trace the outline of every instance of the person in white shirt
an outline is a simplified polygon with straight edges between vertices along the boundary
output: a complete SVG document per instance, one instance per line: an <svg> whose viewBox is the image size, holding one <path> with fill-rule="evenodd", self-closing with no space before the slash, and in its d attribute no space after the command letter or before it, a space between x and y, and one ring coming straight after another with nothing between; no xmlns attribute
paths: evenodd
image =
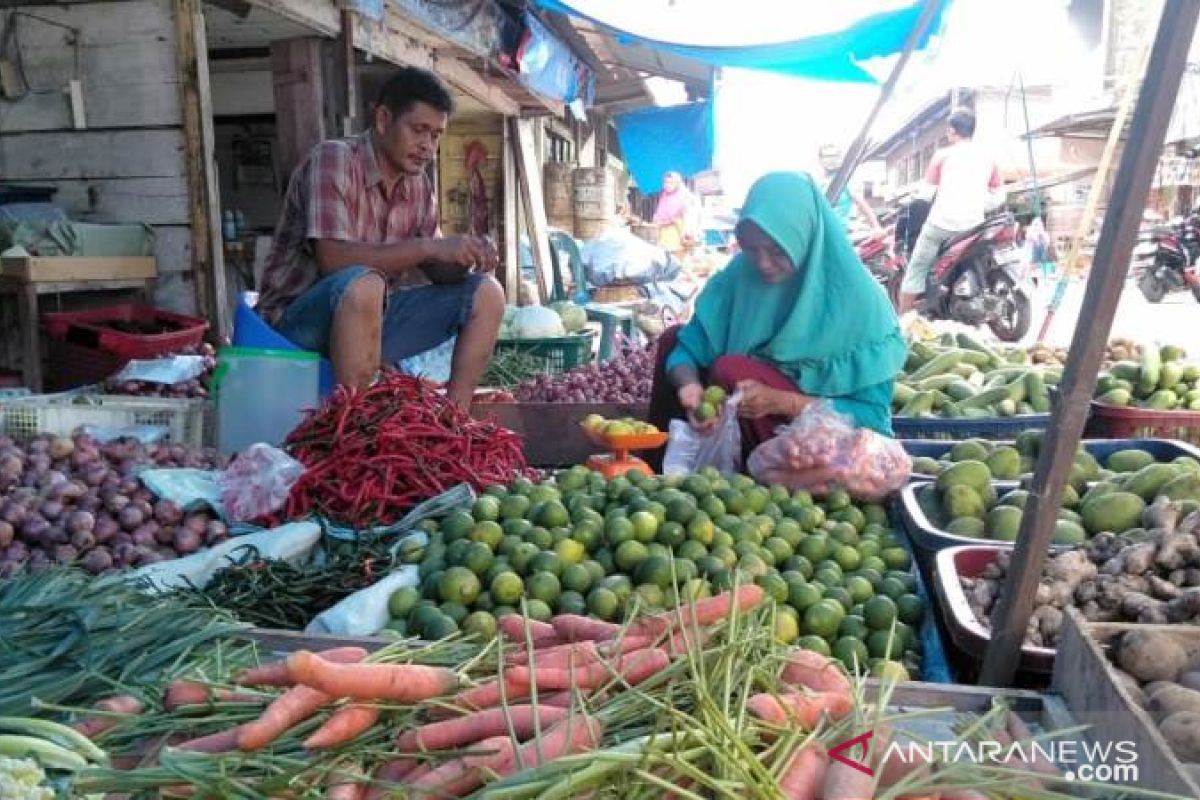
<svg viewBox="0 0 1200 800"><path fill-rule="evenodd" d="M965 108L951 113L947 136L950 144L934 155L925 180L936 188L936 195L927 219L917 239L907 266L901 290L899 311L902 315L912 310L918 298L926 292L928 279L943 243L958 234L982 223L990 206L994 204L993 192L1002 185L997 164L979 144L973 141L976 124L975 114Z"/></svg>

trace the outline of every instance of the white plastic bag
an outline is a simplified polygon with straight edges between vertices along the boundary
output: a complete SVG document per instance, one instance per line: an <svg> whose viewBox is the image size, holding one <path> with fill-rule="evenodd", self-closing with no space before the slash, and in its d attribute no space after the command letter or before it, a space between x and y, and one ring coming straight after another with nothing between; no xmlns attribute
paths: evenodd
<svg viewBox="0 0 1200 800"><path fill-rule="evenodd" d="M221 502L227 519L234 522L245 522L263 517L284 507L291 488L304 472L304 466L285 452L265 443L256 443L239 453L221 474L218 480L221 494Z"/></svg>
<svg viewBox="0 0 1200 800"><path fill-rule="evenodd" d="M720 420L713 430L705 434L697 433L686 420L672 420L669 429L669 438L663 462L663 473L667 475L692 474L706 467L713 467L723 473L734 473L740 469L742 461L741 433L737 413L737 408L741 398L738 392L725 401Z"/></svg>
<svg viewBox="0 0 1200 800"><path fill-rule="evenodd" d="M398 588L418 586L419 572L416 565L405 565L376 583L345 598L313 619L305 629L306 633L330 634L346 636L371 636L383 629L390 620L388 605L391 596ZM419 537L425 534L412 534Z"/></svg>

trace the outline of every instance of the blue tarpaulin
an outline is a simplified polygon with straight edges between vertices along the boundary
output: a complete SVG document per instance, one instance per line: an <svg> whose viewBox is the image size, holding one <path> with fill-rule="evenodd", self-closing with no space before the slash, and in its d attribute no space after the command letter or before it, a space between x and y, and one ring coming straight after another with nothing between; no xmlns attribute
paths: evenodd
<svg viewBox="0 0 1200 800"><path fill-rule="evenodd" d="M645 45L714 66L764 70L793 76L823 80L858 82L875 82L874 78L858 64L869 59L893 55L901 51L920 14L923 2L916 0L908 5L867 15L839 30L826 31L789 42L731 46L698 46L645 38L631 31L614 29L602 20L581 12L570 0L536 0L543 8L589 19L607 29L622 41ZM936 16L917 48L923 47L938 29L949 0L942 0ZM792 15L803 2L792 0L787 4ZM819 0L803 0L814 4Z"/></svg>
<svg viewBox="0 0 1200 800"><path fill-rule="evenodd" d="M676 106L643 109L618 115L615 120L619 142L626 164L638 187L645 193L658 192L664 172L675 170L687 177L708 169L712 166L714 147L712 102L705 101Z"/></svg>

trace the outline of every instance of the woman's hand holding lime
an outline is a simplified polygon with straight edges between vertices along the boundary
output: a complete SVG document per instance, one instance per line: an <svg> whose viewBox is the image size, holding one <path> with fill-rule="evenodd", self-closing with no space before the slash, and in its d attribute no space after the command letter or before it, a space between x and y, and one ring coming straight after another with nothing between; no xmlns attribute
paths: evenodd
<svg viewBox="0 0 1200 800"><path fill-rule="evenodd" d="M680 404L687 414L689 423L696 432L706 433L715 428L719 418L717 414L708 412L712 411L711 405L705 402L703 387L698 383L689 383L679 388L677 394Z"/></svg>

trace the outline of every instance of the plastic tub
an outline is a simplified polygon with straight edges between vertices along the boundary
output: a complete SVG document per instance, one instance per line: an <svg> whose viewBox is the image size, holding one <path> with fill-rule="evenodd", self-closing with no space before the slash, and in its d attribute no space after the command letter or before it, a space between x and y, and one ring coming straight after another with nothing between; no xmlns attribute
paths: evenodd
<svg viewBox="0 0 1200 800"><path fill-rule="evenodd" d="M935 590L951 644L958 653L974 664L981 663L990 640L990 632L975 616L959 581L960 577L977 578L1003 548L996 546L965 546L943 550L937 554L934 575ZM1017 668L1020 672L1033 673L1045 677L1052 672L1056 652L1054 648L1038 647L1023 643Z"/></svg>
<svg viewBox="0 0 1200 800"><path fill-rule="evenodd" d="M1157 461L1168 462L1178 457L1187 456L1200 460L1200 446L1183 441L1151 438L1132 438L1130 439L1089 439L1082 442L1082 448L1102 463L1114 452L1127 449L1141 449L1150 453ZM946 455L957 442L945 441L915 440L902 440L901 444L911 458L924 457L939 459ZM936 477L913 472L913 480L932 480ZM993 443L998 446L1012 445L1012 441L1000 441Z"/></svg>
<svg viewBox="0 0 1200 800"><path fill-rule="evenodd" d="M984 544L1002 549L1012 549L1014 543L968 537L954 534L937 527L928 517L920 506L916 494L925 483L910 483L900 493L895 502L903 527L915 549L919 560L927 560L931 555L950 547L969 546ZM1016 483L993 482L1000 496L1017 488ZM1051 547L1051 551L1059 551L1071 548L1060 545Z"/></svg>
<svg viewBox="0 0 1200 800"><path fill-rule="evenodd" d="M232 342L235 347L263 348L287 351L303 351L268 324L254 309L252 301L255 295L251 292L244 292L239 295L235 307L234 326ZM331 362L327 359L320 359L320 397L326 399L332 392L334 384Z"/></svg>
<svg viewBox="0 0 1200 800"><path fill-rule="evenodd" d="M213 376L217 399L218 450L226 454L235 453L254 443L263 442L277 446L301 420L305 411L316 406L319 398L319 356L312 352L232 347L219 350L217 370Z"/></svg>
<svg viewBox="0 0 1200 800"><path fill-rule="evenodd" d="M1122 439L1145 437L1152 437L1183 441L1200 447L1200 411L1164 411L1110 406L1093 401L1088 426L1088 434L1095 437Z"/></svg>

